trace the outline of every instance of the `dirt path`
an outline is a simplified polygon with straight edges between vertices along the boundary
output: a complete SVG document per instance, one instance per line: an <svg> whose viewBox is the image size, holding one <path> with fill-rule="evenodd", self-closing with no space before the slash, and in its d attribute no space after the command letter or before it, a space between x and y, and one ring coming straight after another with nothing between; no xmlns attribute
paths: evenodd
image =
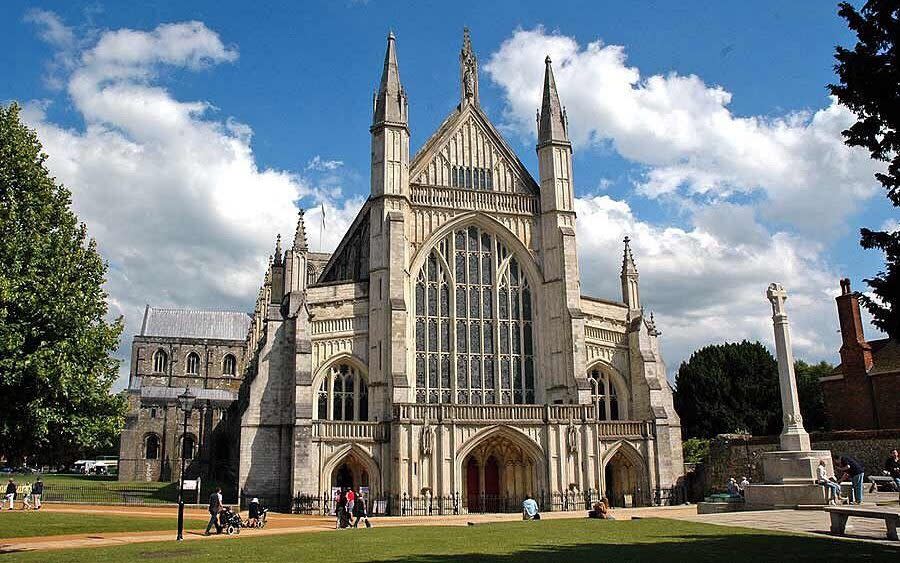
<svg viewBox="0 0 900 563"><path fill-rule="evenodd" d="M160 541L172 541L175 534L174 530L170 532L112 532L2 539L0 543L0 554L13 552L107 546ZM244 530L239 536L215 535L206 538L200 530L185 531L184 541L204 540L208 541L237 540L241 538L334 530L334 520L329 517L270 514L267 527L262 530ZM518 514L492 514L486 515L433 516L413 517L380 517L372 519L373 525L380 527L413 526L466 526L470 523L476 524L515 521L522 517ZM150 516L174 519L175 509L171 507L160 508L142 507L137 508L121 507L88 507L76 505L45 505L48 511L54 512L116 514ZM614 513L618 519L629 519L633 516L650 517L656 516L676 518L696 513L696 506L678 507L618 509ZM544 512L543 519L585 518L585 512ZM185 515L194 518L205 518L206 511L198 509L187 509Z"/></svg>

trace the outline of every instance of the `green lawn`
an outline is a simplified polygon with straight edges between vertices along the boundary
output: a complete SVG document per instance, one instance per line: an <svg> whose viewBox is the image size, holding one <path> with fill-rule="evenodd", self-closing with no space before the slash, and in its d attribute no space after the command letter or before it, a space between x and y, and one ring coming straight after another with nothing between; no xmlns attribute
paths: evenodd
<svg viewBox="0 0 900 563"><path fill-rule="evenodd" d="M10 511L3 510L0 514L0 539L22 537L59 535L83 533L118 532L172 530L175 534L177 522L175 515L170 518L131 516L64 513L60 512ZM207 522L203 520L186 520L185 525L187 529L204 529Z"/></svg>
<svg viewBox="0 0 900 563"><path fill-rule="evenodd" d="M140 544L103 548L52 551L52 560L56 563L111 561L118 563L149 560L186 561L266 561L317 563L340 563L394 561L405 563L504 563L537 562L591 563L605 561L677 562L681 561L727 563L774 561L898 561L898 549L877 544L798 536L661 519L613 522L581 520L552 520L478 525L473 527L431 527L377 528L366 530L331 531L257 537L249 530L235 538ZM3 561L37 562L49 560L47 552L4 554Z"/></svg>
<svg viewBox="0 0 900 563"><path fill-rule="evenodd" d="M178 490L178 483L145 481L136 482L118 481L116 476L83 475L73 474L17 474L12 476L18 485L23 486L26 482L33 485L37 477L41 477L45 485L43 498L44 502L90 503L105 504L169 504L177 502ZM204 481L200 498L205 500L212 491L216 483ZM188 493L188 502L196 500L196 493ZM0 486L4 485L9 476L3 474Z"/></svg>

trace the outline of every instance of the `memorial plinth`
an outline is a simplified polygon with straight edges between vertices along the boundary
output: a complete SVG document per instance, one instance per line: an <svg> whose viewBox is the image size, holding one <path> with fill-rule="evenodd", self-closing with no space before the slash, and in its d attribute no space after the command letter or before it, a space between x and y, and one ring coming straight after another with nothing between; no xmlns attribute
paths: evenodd
<svg viewBox="0 0 900 563"><path fill-rule="evenodd" d="M829 476L833 473L831 452L827 450L812 450L808 433L804 429L800 412L789 324L784 304L788 295L780 284L773 283L768 287L767 296L773 307L773 323L779 375L779 382L784 424L780 439L780 450L764 453L762 457L764 483L745 486L745 501L747 505L759 508L803 505L808 504L823 504L827 501L824 488L816 483L817 466L821 460L825 460Z"/></svg>

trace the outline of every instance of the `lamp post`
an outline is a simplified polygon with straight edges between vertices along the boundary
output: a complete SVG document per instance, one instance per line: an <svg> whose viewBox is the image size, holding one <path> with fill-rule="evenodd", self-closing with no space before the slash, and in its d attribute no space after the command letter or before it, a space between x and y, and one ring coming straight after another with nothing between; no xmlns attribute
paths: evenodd
<svg viewBox="0 0 900 563"><path fill-rule="evenodd" d="M182 438L181 445L181 466L178 501L178 524L177 541L183 541L184 515L184 488L185 456L184 440L186 436L188 421L197 397L186 386L184 393L178 396L179 404L184 413Z"/></svg>

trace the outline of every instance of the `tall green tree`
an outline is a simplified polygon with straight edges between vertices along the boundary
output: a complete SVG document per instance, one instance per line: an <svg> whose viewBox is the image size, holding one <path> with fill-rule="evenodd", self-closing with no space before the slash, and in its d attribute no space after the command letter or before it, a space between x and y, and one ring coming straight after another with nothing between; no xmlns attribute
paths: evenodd
<svg viewBox="0 0 900 563"><path fill-rule="evenodd" d="M754 435L779 434L782 428L782 414L777 363L769 351L759 342L739 342L707 346L693 353L687 362L682 363L676 376L674 403L680 417L684 438L710 438L718 434L748 432ZM818 378L831 372L834 367L824 362L811 366L802 360L795 363L799 399L805 427L808 431L826 428L824 402Z"/></svg>
<svg viewBox="0 0 900 563"><path fill-rule="evenodd" d="M120 362L112 357L123 327L121 318L109 323L106 296L102 288L107 268L87 230L70 209L71 193L50 176L37 135L20 121L20 108L15 103L0 107L0 454L17 463L27 457L44 461L62 460L83 450L109 447L124 424L125 400L110 393Z"/></svg>
<svg viewBox="0 0 900 563"><path fill-rule="evenodd" d="M874 160L888 162L887 171L874 174L885 189L893 206L900 207L900 60L897 49L897 42L900 37L900 4L895 0L869 0L858 10L848 2L840 2L838 14L846 20L849 28L857 34L857 42L853 49L837 46L835 68L841 84L828 85L829 90L844 105L856 114L857 121L843 133L846 145L866 148ZM860 244L867 249L879 249L885 253L886 269L866 281L877 298L862 295L862 301L873 317L873 323L893 338L900 338L900 229L879 231L862 228Z"/></svg>
<svg viewBox="0 0 900 563"><path fill-rule="evenodd" d="M809 364L802 360L798 360L794 363L800 404L805 430L811 431L825 430L829 427L822 388L819 379L831 374L836 366L824 361L814 364Z"/></svg>
<svg viewBox="0 0 900 563"><path fill-rule="evenodd" d="M674 398L675 407L680 417L684 436L688 438L709 438L722 433L748 432L755 435L773 434L781 430L780 399L778 386L777 363L769 351L759 342L742 342L707 346L694 352L688 361L682 363L676 376Z"/></svg>

